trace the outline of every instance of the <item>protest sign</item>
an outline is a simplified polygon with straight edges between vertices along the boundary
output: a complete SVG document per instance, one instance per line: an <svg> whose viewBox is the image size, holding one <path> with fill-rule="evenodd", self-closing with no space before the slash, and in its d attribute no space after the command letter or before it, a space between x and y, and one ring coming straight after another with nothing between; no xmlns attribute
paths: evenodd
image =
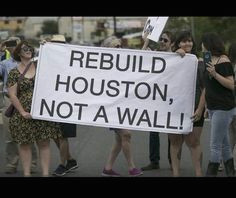
<svg viewBox="0 0 236 198"><path fill-rule="evenodd" d="M91 47L51 43L46 43L40 47L40 51L37 69L31 112L34 119L39 119L53 121L98 126L118 128L125 128L134 130L166 132L171 133L189 133L192 129L192 122L190 118L194 112L195 91L197 67L197 57L188 53L183 59L177 53L135 50L114 48Z"/></svg>
<svg viewBox="0 0 236 198"><path fill-rule="evenodd" d="M168 17L148 17L148 18L144 27L144 29L142 34L143 38L145 33L149 34L148 35L147 38L156 42L158 42L160 36L165 26L168 19Z"/></svg>

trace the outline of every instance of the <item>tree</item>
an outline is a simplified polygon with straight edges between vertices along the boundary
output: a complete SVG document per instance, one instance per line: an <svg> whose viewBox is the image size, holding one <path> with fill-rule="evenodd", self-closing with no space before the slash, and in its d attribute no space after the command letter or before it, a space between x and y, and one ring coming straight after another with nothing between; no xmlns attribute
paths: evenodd
<svg viewBox="0 0 236 198"><path fill-rule="evenodd" d="M41 29L41 33L44 34L58 34L58 23L56 21L48 20L50 21L45 21L44 20L43 25Z"/></svg>
<svg viewBox="0 0 236 198"><path fill-rule="evenodd" d="M166 25L166 29L170 30L174 33L176 33L182 30L188 30L192 31L191 27L194 27L193 31L194 31L195 40L199 50L200 50L201 38L204 33L209 32L216 32L223 40L227 49L227 46L231 43L236 40L236 34L235 36L236 28L236 17L170 17Z"/></svg>

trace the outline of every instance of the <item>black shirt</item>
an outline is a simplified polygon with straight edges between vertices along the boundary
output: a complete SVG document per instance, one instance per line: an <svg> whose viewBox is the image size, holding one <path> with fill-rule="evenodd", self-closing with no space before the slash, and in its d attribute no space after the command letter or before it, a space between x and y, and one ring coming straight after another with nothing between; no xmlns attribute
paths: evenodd
<svg viewBox="0 0 236 198"><path fill-rule="evenodd" d="M206 96L207 108L210 110L229 110L233 108L234 108L234 95L233 91L227 88L222 85L216 80L215 79L210 77L208 72L206 69L205 76ZM225 63L220 63L215 65L215 68L216 72L225 77L232 76L234 76L234 72L232 64L229 62L223 62Z"/></svg>

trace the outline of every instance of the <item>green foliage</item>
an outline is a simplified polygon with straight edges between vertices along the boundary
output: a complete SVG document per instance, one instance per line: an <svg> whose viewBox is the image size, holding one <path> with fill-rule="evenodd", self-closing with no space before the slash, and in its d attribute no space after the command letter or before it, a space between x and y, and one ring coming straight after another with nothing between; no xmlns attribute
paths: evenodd
<svg viewBox="0 0 236 198"><path fill-rule="evenodd" d="M176 33L183 30L190 30L190 23L188 17L169 17L168 21L167 22L165 30L166 29L172 31L174 33Z"/></svg>
<svg viewBox="0 0 236 198"><path fill-rule="evenodd" d="M52 21L48 20L50 21L45 21L44 20L43 25L41 29L41 33L44 34L58 34L58 23L56 21Z"/></svg>
<svg viewBox="0 0 236 198"><path fill-rule="evenodd" d="M195 40L198 47L198 50L200 50L201 38L204 33L209 32L215 32L219 35L220 35L224 42L225 42L226 48L234 41L236 41L236 17L208 17L202 16L204 17L170 17L166 25L166 29L170 30L174 33L176 33L182 30L191 30Z"/></svg>

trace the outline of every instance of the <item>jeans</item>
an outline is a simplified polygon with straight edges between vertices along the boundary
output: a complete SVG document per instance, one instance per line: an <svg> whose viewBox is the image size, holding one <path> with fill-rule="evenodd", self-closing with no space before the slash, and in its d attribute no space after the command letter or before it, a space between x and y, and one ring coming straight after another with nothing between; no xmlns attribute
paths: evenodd
<svg viewBox="0 0 236 198"><path fill-rule="evenodd" d="M233 116L234 110L234 109L226 111L220 110L208 110L211 121L211 126L210 147L210 161L215 163L219 163L222 158L224 162L232 158L232 153L230 145L229 134L229 126ZM222 153L222 157L221 159L221 155Z"/></svg>
<svg viewBox="0 0 236 198"><path fill-rule="evenodd" d="M229 132L230 138L230 142L232 152L233 151L236 144L236 116L234 115L231 123L230 124Z"/></svg>
<svg viewBox="0 0 236 198"><path fill-rule="evenodd" d="M233 117L231 124L230 123L229 134L230 140L231 150L233 154L234 160L234 164L236 164L236 113L235 115L236 111L236 108L234 108L234 112L235 110Z"/></svg>
<svg viewBox="0 0 236 198"><path fill-rule="evenodd" d="M155 164L159 164L160 156L160 142L159 133L157 132L150 132L149 141L149 158L151 162Z"/></svg>

